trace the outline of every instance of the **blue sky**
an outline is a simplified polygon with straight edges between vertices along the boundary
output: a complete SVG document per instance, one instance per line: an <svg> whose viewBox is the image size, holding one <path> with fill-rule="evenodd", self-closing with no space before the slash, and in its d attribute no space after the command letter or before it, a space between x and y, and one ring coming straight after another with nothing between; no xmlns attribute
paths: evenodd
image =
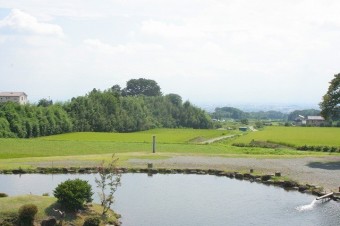
<svg viewBox="0 0 340 226"><path fill-rule="evenodd" d="M156 80L162 88L163 93L176 93L196 104L209 103L214 104L275 103L279 104L296 103L316 105L327 90L329 81L340 71L340 1L332 0L224 0L179 0L166 1L160 0L105 0L101 1L65 0L54 1L44 0L0 0L0 91L25 91L32 102L49 97L54 100L64 101L76 96L83 95L94 88L105 89L117 84L124 87L127 80L142 77Z"/></svg>

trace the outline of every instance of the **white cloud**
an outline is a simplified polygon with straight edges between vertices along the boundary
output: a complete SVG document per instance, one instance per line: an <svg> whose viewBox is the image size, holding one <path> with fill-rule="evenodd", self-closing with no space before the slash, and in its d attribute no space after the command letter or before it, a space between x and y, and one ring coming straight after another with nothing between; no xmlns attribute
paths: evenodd
<svg viewBox="0 0 340 226"><path fill-rule="evenodd" d="M11 13L6 17L4 19L0 21L0 29L3 28L9 28L15 31L20 32L26 32L34 34L43 35L55 35L60 37L65 36L61 27L57 25L49 23L40 22L33 16L22 11L18 9L12 9Z"/></svg>
<svg viewBox="0 0 340 226"><path fill-rule="evenodd" d="M150 35L155 35L160 36L166 38L193 38L195 39L199 38L206 37L206 34L201 30L194 26L180 25L173 24L157 21L151 20L147 20L149 21L143 21L141 28L140 28L143 33Z"/></svg>
<svg viewBox="0 0 340 226"><path fill-rule="evenodd" d="M161 45L153 44L130 43L126 44L115 45L111 45L103 42L98 39L87 39L82 42L86 45L92 50L110 54L111 53L118 53L131 54L139 52L147 52L162 51L163 47Z"/></svg>

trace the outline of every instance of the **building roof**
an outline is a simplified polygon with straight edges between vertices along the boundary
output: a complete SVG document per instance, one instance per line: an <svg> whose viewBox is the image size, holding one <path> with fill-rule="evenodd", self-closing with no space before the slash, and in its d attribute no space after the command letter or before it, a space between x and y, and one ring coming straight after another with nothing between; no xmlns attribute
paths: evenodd
<svg viewBox="0 0 340 226"><path fill-rule="evenodd" d="M27 94L23 92L0 92L0 96L11 97L13 97L24 96L22 95L27 96Z"/></svg>
<svg viewBox="0 0 340 226"><path fill-rule="evenodd" d="M326 120L321 116L307 116L307 120L323 120L321 121Z"/></svg>

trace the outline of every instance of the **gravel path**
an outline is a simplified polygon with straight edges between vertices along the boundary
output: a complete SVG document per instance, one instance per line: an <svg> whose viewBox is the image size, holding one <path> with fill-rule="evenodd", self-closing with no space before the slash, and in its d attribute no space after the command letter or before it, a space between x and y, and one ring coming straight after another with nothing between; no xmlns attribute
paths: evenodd
<svg viewBox="0 0 340 226"><path fill-rule="evenodd" d="M235 135L236 134L232 135L227 135L219 137L213 138L199 143L202 144L209 144L222 140L230 138L237 136L239 135Z"/></svg>
<svg viewBox="0 0 340 226"><path fill-rule="evenodd" d="M340 156L315 157L284 159L266 159L244 158L205 157L197 156L178 156L167 159L158 160L136 159L131 159L127 162L135 166L144 166L148 163L153 163L155 167L164 168L178 168L217 169L229 171L248 171L252 168L256 172L264 173L265 174L274 173L278 171L282 173L283 176L286 176L301 183L307 183L322 186L327 191L338 191L340 186Z"/></svg>

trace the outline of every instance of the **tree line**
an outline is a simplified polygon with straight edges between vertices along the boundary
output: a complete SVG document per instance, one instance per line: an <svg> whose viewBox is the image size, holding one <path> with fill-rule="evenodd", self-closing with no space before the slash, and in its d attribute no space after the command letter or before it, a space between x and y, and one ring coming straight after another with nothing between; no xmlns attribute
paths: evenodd
<svg viewBox="0 0 340 226"><path fill-rule="evenodd" d="M212 118L220 120L225 119L232 119L239 120L246 119L267 120L286 120L288 116L287 114L277 111L269 111L249 112L245 112L239 109L231 107L223 107L219 108L215 108L215 110L211 115Z"/></svg>
<svg viewBox="0 0 340 226"><path fill-rule="evenodd" d="M121 89L119 85L115 85L108 89L103 91L94 89L86 95L73 98L67 102L54 104L50 101L45 99L40 100L36 105L33 104L21 105L14 103L4 103L0 105L0 137L13 137L26 138L73 132L130 132L146 130L154 128L177 128L181 127L194 128L212 128L213 125L210 116L203 110L193 105L188 101L183 102L181 97L176 94L171 94L163 95L158 85L155 81L141 78L129 80L125 88Z"/></svg>
<svg viewBox="0 0 340 226"><path fill-rule="evenodd" d="M247 119L266 120L270 120L293 121L300 115L305 116L303 117L312 116L319 116L320 114L320 110L313 109L297 110L294 111L288 114L277 111L269 111L249 112L245 112L239 109L231 107L224 107L220 108L216 108L214 112L210 114L212 118L220 120L227 119L231 119L238 120Z"/></svg>
<svg viewBox="0 0 340 226"><path fill-rule="evenodd" d="M14 103L8 102L10 103L4 103L0 105L0 137L17 137L24 138L35 137L71 132L72 130L72 123L70 118L67 113L60 104L51 105L47 107L38 106L34 105L21 105Z"/></svg>

